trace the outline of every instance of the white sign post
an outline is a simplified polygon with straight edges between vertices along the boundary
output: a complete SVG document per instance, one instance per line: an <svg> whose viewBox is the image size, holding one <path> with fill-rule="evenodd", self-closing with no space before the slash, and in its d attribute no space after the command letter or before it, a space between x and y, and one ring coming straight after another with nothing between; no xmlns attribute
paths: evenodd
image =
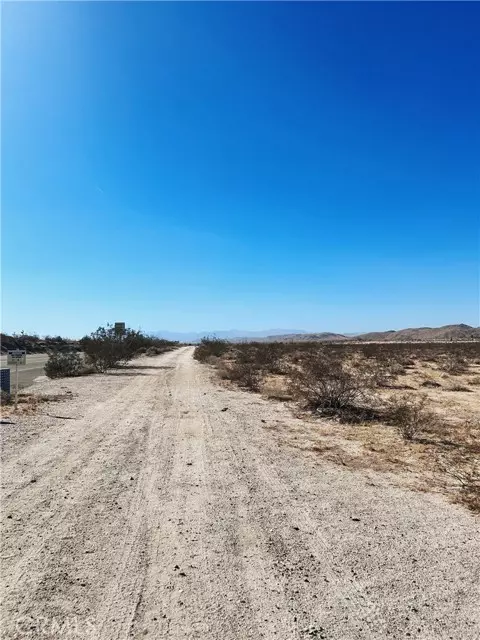
<svg viewBox="0 0 480 640"><path fill-rule="evenodd" d="M26 350L18 349L13 350L9 350L7 353L7 364L15 364L16 369L16 373L15 402L15 411L17 410L18 402L18 365L26 365Z"/></svg>

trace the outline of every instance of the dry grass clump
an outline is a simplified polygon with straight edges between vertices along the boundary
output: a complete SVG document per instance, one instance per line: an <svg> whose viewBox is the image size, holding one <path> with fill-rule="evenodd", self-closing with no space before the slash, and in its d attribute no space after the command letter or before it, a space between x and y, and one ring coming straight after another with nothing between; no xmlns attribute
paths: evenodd
<svg viewBox="0 0 480 640"><path fill-rule="evenodd" d="M37 394L24 392L18 394L18 403L17 412L23 414L31 415L37 413L43 404L51 402L57 402L71 399L73 393L69 392L58 394ZM12 393L8 398L2 393L2 408L5 407L6 414L11 414L14 409L14 396ZM7 401L5 403L3 397L5 397Z"/></svg>
<svg viewBox="0 0 480 640"><path fill-rule="evenodd" d="M447 391L456 392L471 392L473 391L463 384L459 383L455 383L445 387L446 392Z"/></svg>

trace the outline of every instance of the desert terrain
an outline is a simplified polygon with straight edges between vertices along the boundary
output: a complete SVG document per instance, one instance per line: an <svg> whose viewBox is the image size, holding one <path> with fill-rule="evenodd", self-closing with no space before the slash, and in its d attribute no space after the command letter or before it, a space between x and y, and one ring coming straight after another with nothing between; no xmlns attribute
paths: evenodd
<svg viewBox="0 0 480 640"><path fill-rule="evenodd" d="M4 638L198 638L215 639L315 637L342 640L410 637L427 640L479 637L480 522L476 514L441 491L416 491L392 469L382 470L380 465L355 465L321 454L322 439L332 421L296 414L290 404L246 391L218 378L216 368L193 360L193 347L183 347L160 356L136 359L132 364L106 374L37 382L31 392L50 401L24 403L16 415L5 406L2 418L2 632ZM359 447L344 431L335 446L349 441L352 450Z"/></svg>

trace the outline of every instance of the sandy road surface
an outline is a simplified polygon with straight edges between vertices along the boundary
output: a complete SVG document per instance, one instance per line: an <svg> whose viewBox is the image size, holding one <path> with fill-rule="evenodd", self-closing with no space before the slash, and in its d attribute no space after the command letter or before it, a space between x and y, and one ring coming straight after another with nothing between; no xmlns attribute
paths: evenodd
<svg viewBox="0 0 480 640"><path fill-rule="evenodd" d="M2 560L3 582L2 628L3 638L93 638L101 640L135 638L282 639L315 637L340 640L381 638L476 639L480 637L480 526L472 514L436 496L412 493L388 486L386 478L357 474L281 444L275 434L275 422L295 422L286 407L243 392L222 390L210 381L209 369L193 361L191 347L139 362L139 367L111 375L39 384L42 391L73 390L74 399L45 407L50 414L19 420L13 425L3 425Z"/></svg>

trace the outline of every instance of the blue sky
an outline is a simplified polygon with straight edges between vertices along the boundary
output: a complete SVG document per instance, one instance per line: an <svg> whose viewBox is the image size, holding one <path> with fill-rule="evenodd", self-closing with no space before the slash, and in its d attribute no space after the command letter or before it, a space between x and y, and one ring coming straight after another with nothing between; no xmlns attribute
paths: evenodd
<svg viewBox="0 0 480 640"><path fill-rule="evenodd" d="M480 162L480 3L48 3L7 3L2 6L2 284L4 329L80 335L109 321L124 320L132 327L176 330L294 328L351 332L464 322L479 325L478 229Z"/></svg>

